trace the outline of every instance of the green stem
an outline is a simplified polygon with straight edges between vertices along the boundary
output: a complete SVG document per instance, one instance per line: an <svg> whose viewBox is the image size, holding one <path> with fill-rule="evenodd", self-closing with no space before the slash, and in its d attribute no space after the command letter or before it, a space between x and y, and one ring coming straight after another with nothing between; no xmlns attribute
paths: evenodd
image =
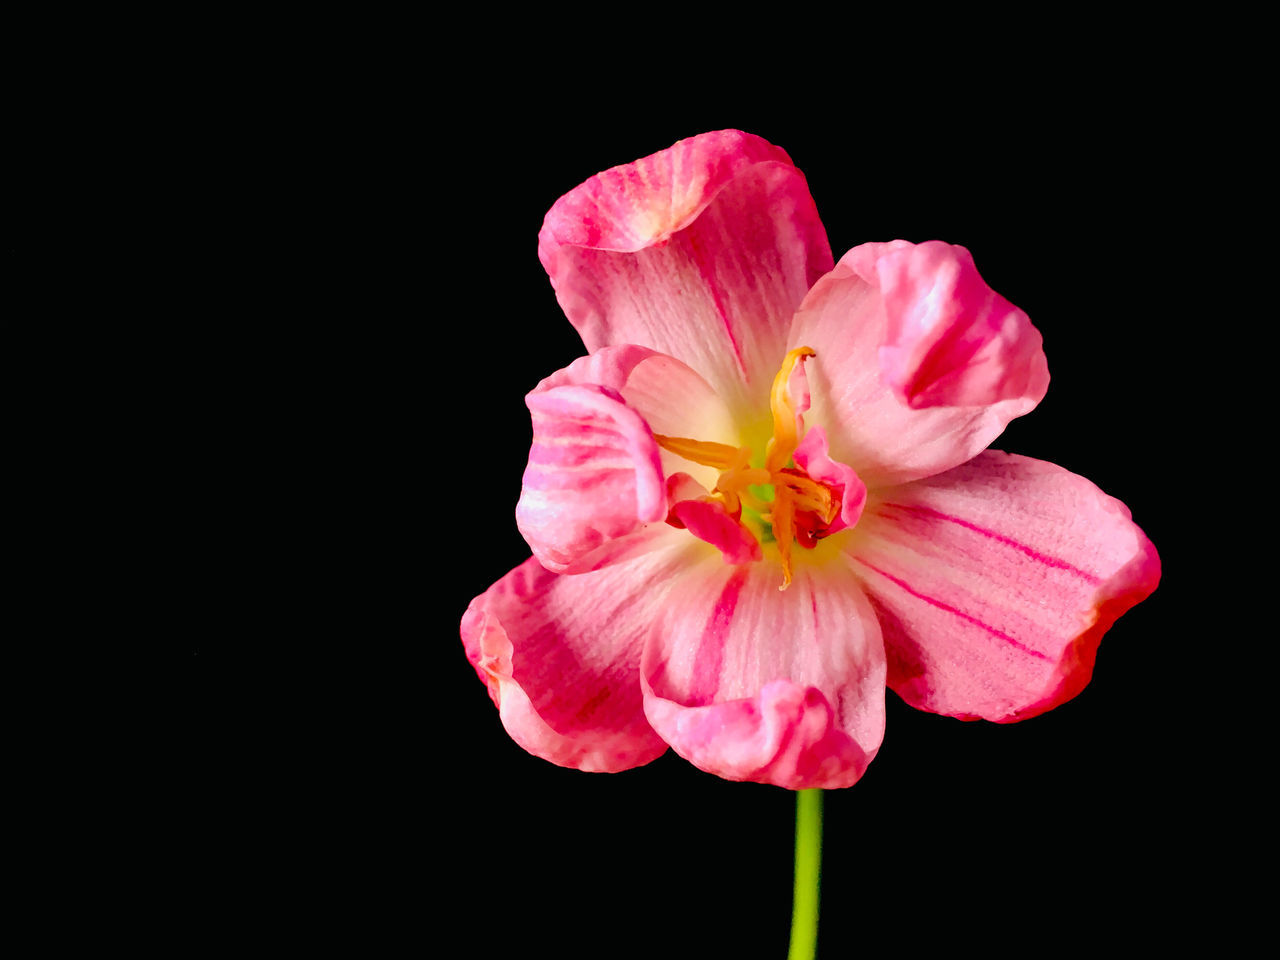
<svg viewBox="0 0 1280 960"><path fill-rule="evenodd" d="M797 791L794 897L790 947L787 960L813 960L816 954L819 907L819 885L822 845L822 812L823 798L821 788Z"/></svg>

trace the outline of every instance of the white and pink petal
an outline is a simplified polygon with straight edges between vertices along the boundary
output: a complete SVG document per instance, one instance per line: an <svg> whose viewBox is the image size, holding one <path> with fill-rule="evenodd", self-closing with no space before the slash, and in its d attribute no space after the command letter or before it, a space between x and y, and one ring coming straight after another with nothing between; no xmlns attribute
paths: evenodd
<svg viewBox="0 0 1280 960"><path fill-rule="evenodd" d="M884 730L885 656L875 615L842 557L827 565L799 564L789 589L779 591L780 570L772 562L728 567L706 556L684 569L667 594L660 621L646 646L642 670L646 715L656 731L681 755L705 771L730 779L769 783L792 789L848 787L860 777L878 749Z"/></svg>
<svg viewBox="0 0 1280 960"><path fill-rule="evenodd" d="M588 771L615 772L648 763L664 752L667 744L654 732L643 713L639 668L644 642L660 613L661 587L680 568L681 544L671 539L680 532L663 525L639 535L648 539L646 550L624 562L570 577L549 572L531 558L472 601L462 620L461 634L467 655L498 707L503 725L522 749L555 763Z"/></svg>
<svg viewBox="0 0 1280 960"><path fill-rule="evenodd" d="M1099 640L1119 616L1153 592L1161 575L1158 554L1123 505L1085 479L1052 464L989 450L964 465L929 479L875 492L847 548L881 621L887 653L889 686L913 707L962 718L1012 722L1042 713L1078 694L1090 680Z"/></svg>
<svg viewBox="0 0 1280 960"><path fill-rule="evenodd" d="M735 410L759 409L784 350L791 317L812 284L832 267L830 247L804 178L781 148L741 131L728 130L692 137L654 155L600 173L557 201L547 215L539 237L539 255L565 312L591 352L612 344L634 343L674 356L698 371Z"/></svg>
<svg viewBox="0 0 1280 960"><path fill-rule="evenodd" d="M853 468L830 457L825 430L820 426L814 426L808 430L793 456L796 464L812 478L827 486L840 498L840 512L826 532L831 534L856 525L863 511L867 497L866 486Z"/></svg>
<svg viewBox="0 0 1280 960"><path fill-rule="evenodd" d="M701 376L681 361L648 348L632 344L623 344L603 348L577 360L541 381L532 392L536 393L567 385L597 385L616 391L623 401L643 418L653 433L673 437L713 438L726 443L739 443L738 428L723 401ZM688 471L707 487L714 487L717 472L660 450L665 472Z"/></svg>
<svg viewBox="0 0 1280 960"><path fill-rule="evenodd" d="M1007 399L1043 398L1049 378L1040 334L1025 313L989 287L979 274L967 248L936 241L914 244L902 242L863 245L853 265L863 278L879 287L887 322L887 338L879 353L882 376L897 396L911 408L991 405Z"/></svg>
<svg viewBox="0 0 1280 960"><path fill-rule="evenodd" d="M526 397L533 423L533 440L516 511L517 525L539 563L555 572L576 572L596 565L598 550L611 550L613 542L667 516L667 500L659 449L646 422L609 386L569 384L534 391Z"/></svg>
<svg viewBox="0 0 1280 960"><path fill-rule="evenodd" d="M963 248L898 241L857 246L811 289L795 318L789 344L811 346L817 353L808 363L807 374L813 397L808 422L826 425L832 458L851 465L869 488L897 484L943 472L972 458L1000 434L1009 421L1032 410L1043 397L1049 380L1039 336L1024 315L985 287Z"/></svg>
<svg viewBox="0 0 1280 960"><path fill-rule="evenodd" d="M675 473L668 478L667 484L670 507L667 522L677 528L686 529L691 535L718 548L727 564L741 564L757 562L763 558L759 542L751 532L741 524L739 517L730 514L722 502L711 497L709 492L685 473Z"/></svg>

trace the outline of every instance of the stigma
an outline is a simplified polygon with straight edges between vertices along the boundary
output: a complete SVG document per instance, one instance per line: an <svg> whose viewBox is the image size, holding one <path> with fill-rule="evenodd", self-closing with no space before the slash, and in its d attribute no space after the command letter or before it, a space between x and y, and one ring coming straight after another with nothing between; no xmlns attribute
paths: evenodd
<svg viewBox="0 0 1280 960"><path fill-rule="evenodd" d="M775 377L770 392L772 435L766 444L763 461L755 461L750 447L654 434L659 446L684 459L720 471L711 497L723 503L725 510L741 523L744 507L769 524L779 552L783 574L782 591L792 583L792 548L795 543L812 550L840 512L840 497L827 485L812 478L791 460L805 433L803 415L810 403L804 378L793 376L806 359L817 355L812 348L804 346L788 351Z"/></svg>

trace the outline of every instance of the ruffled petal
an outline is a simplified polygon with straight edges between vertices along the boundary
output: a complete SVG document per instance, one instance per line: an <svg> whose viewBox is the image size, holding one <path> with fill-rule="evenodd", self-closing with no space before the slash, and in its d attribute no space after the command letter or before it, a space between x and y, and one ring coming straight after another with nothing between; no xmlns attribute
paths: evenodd
<svg viewBox="0 0 1280 960"><path fill-rule="evenodd" d="M1015 721L1042 713L1076 695L1089 682L1100 638L1121 614L1148 596L1158 584L1161 566L1156 551L1121 502L1105 495L1089 481L1053 464L991 450L948 473L874 494L847 549L880 617L889 660L889 685L910 704L924 710L969 719Z"/></svg>
<svg viewBox="0 0 1280 960"><path fill-rule="evenodd" d="M667 522L676 528L685 529L695 537L718 548L726 563L737 564L756 562L764 558L759 543L754 535L741 524L739 519L729 513L722 502L711 498L710 492L686 473L677 472L667 478L669 510Z"/></svg>
<svg viewBox="0 0 1280 960"><path fill-rule="evenodd" d="M982 280L967 249L935 240L917 245L899 241L889 244L858 247L861 258L853 263L862 278L879 286L888 323L886 344L879 351L882 374L894 393L910 407L990 405L1006 399L1033 398L1037 403L1046 393L1049 377L1040 334L1026 314L994 291Z"/></svg>
<svg viewBox="0 0 1280 960"><path fill-rule="evenodd" d="M618 392L604 386L568 384L530 393L526 399L533 420L533 441L516 512L517 526L541 564L554 572L574 572L594 565L594 552L650 523L664 519L668 510L659 450L645 419L625 404Z"/></svg>
<svg viewBox="0 0 1280 960"><path fill-rule="evenodd" d="M539 236L539 255L564 310L591 352L610 344L637 343L678 358L696 370L736 409L756 409L764 397L784 351L790 318L812 284L832 267L830 248L804 178L781 149L753 135L731 130L692 137L647 158L600 173L557 201L548 214Z"/></svg>
<svg viewBox="0 0 1280 960"><path fill-rule="evenodd" d="M678 521L677 525L685 528L695 537L720 549L726 564L740 564L756 562L762 560L762 552L757 539L734 516L730 515L722 503L708 499L689 499L675 503L671 511L673 519Z"/></svg>
<svg viewBox="0 0 1280 960"><path fill-rule="evenodd" d="M769 783L793 789L845 787L858 780L877 751L883 735L885 663L879 627L873 611L844 560L838 553L828 565L800 565L788 590L779 591L779 571L772 562L729 567L704 557L683 571L666 598L661 621L646 645L642 670L646 714L654 729L681 755L704 770L727 779Z"/></svg>
<svg viewBox="0 0 1280 960"><path fill-rule="evenodd" d="M569 384L604 386L615 391L644 419L654 433L668 436L708 438L731 444L739 443L738 429L723 401L699 374L677 359L633 343L606 347L578 360L540 382L534 393ZM669 475L679 471L690 472L702 485L713 488L718 474L714 469L693 464L666 451L661 451L664 470Z"/></svg>
<svg viewBox="0 0 1280 960"><path fill-rule="evenodd" d="M867 497L866 486L853 468L830 457L825 431L820 425L810 428L793 454L794 460L809 476L833 489L840 498L840 513L827 529L828 535L856 525L862 513Z"/></svg>
<svg viewBox="0 0 1280 960"><path fill-rule="evenodd" d="M680 533L664 525L642 534L650 548L629 561L575 576L555 575L530 558L472 602L462 620L461 634L467 656L490 691L507 732L526 751L560 765L590 771L613 772L648 763L664 752L666 745L644 718L638 670L645 636L660 613L661 589L649 590L649 584L663 584L679 566L680 549L669 548Z"/></svg>
<svg viewBox="0 0 1280 960"><path fill-rule="evenodd" d="M921 254L916 246L897 240L890 244L867 244L854 248L810 291L798 313L788 342L813 346L817 355L809 360L807 374L813 396L809 422L826 425L833 458L851 465L869 488L897 484L943 472L966 461L987 447L1012 419L1033 409L1047 390L1048 375L1036 330L975 294L976 271L963 280L964 299L954 302L962 254L943 254L933 246ZM877 267L885 262L895 321L891 320ZM1005 349L1004 320L1010 318L1012 343ZM932 304L932 284L948 294ZM888 376L882 371L881 350L886 349ZM970 399L999 397L972 404Z"/></svg>

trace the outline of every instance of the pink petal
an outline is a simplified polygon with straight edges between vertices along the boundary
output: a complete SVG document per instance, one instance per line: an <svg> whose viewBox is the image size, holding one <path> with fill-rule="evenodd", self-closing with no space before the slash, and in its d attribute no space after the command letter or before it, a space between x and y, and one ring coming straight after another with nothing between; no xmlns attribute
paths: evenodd
<svg viewBox="0 0 1280 960"><path fill-rule="evenodd" d="M1089 682L1100 637L1121 614L1151 594L1160 578L1160 561L1153 546L1131 519L1128 509L1086 480L1052 464L990 450L946 474L875 493L849 546L857 570L880 615L889 661L889 685L913 707L958 717L1010 721L1037 715L1075 696Z"/></svg>
<svg viewBox="0 0 1280 960"><path fill-rule="evenodd" d="M883 735L885 663L879 628L873 610L838 554L827 566L798 564L788 591L779 591L778 567L768 563L729 567L702 556L682 571L663 604L662 618L646 645L642 670L646 714L652 726L678 753L702 769L728 779L769 783L793 789L848 786L859 778L878 749Z"/></svg>
<svg viewBox="0 0 1280 960"><path fill-rule="evenodd" d="M643 417L654 433L670 436L709 439L730 443L737 442L738 429L724 403L701 376L680 361L645 347L628 344L606 347L580 359L543 380L535 389L534 393L569 384L593 384L615 390L629 406ZM693 464L666 451L660 451L665 472L689 471L708 488L713 488L718 474L714 469Z"/></svg>
<svg viewBox="0 0 1280 960"><path fill-rule="evenodd" d="M826 426L833 457L852 466L870 489L930 476L966 462L997 437L1009 421L1034 409L1047 388L1047 371L1035 329L1004 313L974 292L981 278L965 273L958 302L955 282L967 253L942 253L938 247L895 241L890 244L867 244L854 248L811 290L797 314L789 343L813 346L817 355L809 360L807 373L814 400L807 422ZM883 259L891 296L886 300L877 266ZM1006 350L1003 318L1008 318L1014 333ZM935 349L931 349L927 323L937 321ZM933 283L949 293L931 305ZM882 376L882 347L890 373ZM967 405L930 405L945 401Z"/></svg>
<svg viewBox="0 0 1280 960"><path fill-rule="evenodd" d="M760 561L763 557L759 542L753 534L728 512L722 503L710 498L710 492L685 472L676 472L667 478L669 511L667 521L674 527L685 529L695 537L720 549L725 563L738 564Z"/></svg>
<svg viewBox="0 0 1280 960"><path fill-rule="evenodd" d="M539 255L562 307L591 352L612 344L635 343L679 358L704 376L734 408L756 408L766 401L770 383L785 350L789 320L810 286L832 266L830 249L805 181L784 151L755 136L731 130L692 137L652 156L600 173L560 199L548 213L539 237Z"/></svg>
<svg viewBox="0 0 1280 960"><path fill-rule="evenodd" d="M532 392L525 398L532 415L534 436L516 514L517 525L542 566L557 572L574 572L596 565L595 551L667 515L667 502L658 447L646 422L609 387L569 384Z"/></svg>
<svg viewBox="0 0 1280 960"><path fill-rule="evenodd" d="M667 477L667 485L669 509L673 509L680 501L693 500L709 496L710 491L687 473L681 471L673 473Z"/></svg>
<svg viewBox="0 0 1280 960"><path fill-rule="evenodd" d="M913 245L901 241L883 245L873 262L854 265L865 280L879 285L888 322L888 341L880 350L881 372L898 397L912 407L986 405L1013 398L1043 398L1049 378L1040 335L1025 313L995 292L982 280L967 249L936 241ZM858 250L870 252L866 244Z"/></svg>
<svg viewBox="0 0 1280 960"><path fill-rule="evenodd" d="M828 535L856 525L863 511L867 496L866 487L855 471L846 464L832 460L829 455L825 430L820 426L813 426L805 435L793 455L796 464L812 478L825 484L836 491L842 500L840 514L828 529Z"/></svg>
<svg viewBox="0 0 1280 960"><path fill-rule="evenodd" d="M759 543L755 536L742 525L738 519L729 514L723 504L717 501L698 499L686 499L674 504L671 513L693 536L718 548L727 564L742 564L760 561L763 557Z"/></svg>
<svg viewBox="0 0 1280 960"><path fill-rule="evenodd" d="M626 562L574 576L553 575L531 558L472 601L461 623L461 634L467 655L499 707L502 723L514 740L528 752L560 765L591 771L613 772L649 763L667 748L644 718L638 669L645 635L659 614L660 591L647 590L647 584L664 582L677 567L681 551L662 548L680 533L664 525L646 534L650 549Z"/></svg>

